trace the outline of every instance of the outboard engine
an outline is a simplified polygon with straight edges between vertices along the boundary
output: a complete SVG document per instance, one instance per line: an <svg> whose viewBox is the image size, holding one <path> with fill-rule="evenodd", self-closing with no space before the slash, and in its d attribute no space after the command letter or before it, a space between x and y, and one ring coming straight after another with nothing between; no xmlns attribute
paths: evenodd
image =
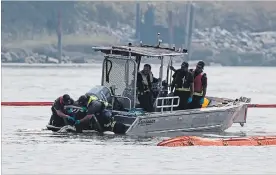
<svg viewBox="0 0 276 175"><path fill-rule="evenodd" d="M110 89L104 86L96 86L94 87L87 92L86 95L94 95L98 97L98 99L105 101L106 101L111 104L112 102L112 95Z"/></svg>

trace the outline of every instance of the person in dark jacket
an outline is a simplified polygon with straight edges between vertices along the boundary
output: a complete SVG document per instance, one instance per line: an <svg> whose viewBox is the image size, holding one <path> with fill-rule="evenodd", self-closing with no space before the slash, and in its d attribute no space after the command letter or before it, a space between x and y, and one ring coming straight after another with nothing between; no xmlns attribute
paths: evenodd
<svg viewBox="0 0 276 175"><path fill-rule="evenodd" d="M78 132L82 132L83 127L88 125L87 124L88 122L89 124L92 119L95 127L94 129L98 131L98 132L111 131L117 134L123 134L126 132L127 128L124 124L114 121L112 117L112 113L107 108L109 104L107 102L100 100L95 96L90 96L82 95L78 100L78 105L86 109L86 113L85 116L75 122L75 126Z"/></svg>
<svg viewBox="0 0 276 175"><path fill-rule="evenodd" d="M153 112L153 96L152 87L152 83L158 81L158 79L154 78L152 73L151 71L151 67L149 64L145 64L143 70L137 73L137 87L138 99L140 103L141 108L148 112Z"/></svg>
<svg viewBox="0 0 276 175"><path fill-rule="evenodd" d="M56 127L62 127L71 123L73 123L75 122L75 118L72 116L65 114L67 113L64 107L66 105L72 105L74 104L74 100L67 94L65 94L62 96L57 98L54 102L51 108L52 114L49 123L49 125L52 125Z"/></svg>
<svg viewBox="0 0 276 175"><path fill-rule="evenodd" d="M171 90L173 91L174 89L174 96L179 96L180 100L179 105L176 109L177 110L183 110L188 109L189 105L192 101L192 99L194 91L194 81L192 73L188 71L189 65L187 62L183 62L181 65L181 69L175 70L175 72L173 75L173 80L171 86Z"/></svg>

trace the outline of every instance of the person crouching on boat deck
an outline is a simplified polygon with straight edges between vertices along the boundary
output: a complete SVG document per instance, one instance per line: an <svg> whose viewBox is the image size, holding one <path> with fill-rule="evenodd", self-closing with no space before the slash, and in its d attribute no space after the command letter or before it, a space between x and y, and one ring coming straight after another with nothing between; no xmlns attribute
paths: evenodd
<svg viewBox="0 0 276 175"><path fill-rule="evenodd" d="M50 121L49 120L49 125L52 125L56 127L62 127L69 124L74 124L75 120L73 116L70 116L66 114L66 111L64 107L66 105L72 105L74 104L74 100L67 94L65 94L62 96L57 98L54 102L51 108L52 112L52 115Z"/></svg>
<svg viewBox="0 0 276 175"><path fill-rule="evenodd" d="M205 64L203 61L199 61L197 64L196 68L193 72L194 80L194 91L193 100L190 107L191 109L200 108L201 108L203 103L204 103L204 99L206 94L207 86L207 75L203 71Z"/></svg>
<svg viewBox="0 0 276 175"><path fill-rule="evenodd" d="M194 91L194 81L192 73L188 71L189 64L187 62L183 62L181 65L181 69L176 70L174 74L173 75L173 79L171 87L172 92L173 91L175 87L174 96L178 96L180 99L179 106L175 109L178 110L183 110L188 109L188 105L192 102L192 99ZM175 105L176 103L176 99L174 103Z"/></svg>
<svg viewBox="0 0 276 175"><path fill-rule="evenodd" d="M99 99L95 96L94 95L90 96L82 95L78 100L78 104L82 107L86 108L87 112L84 118L80 119L81 120L76 120L75 125L76 128L78 132L82 132L83 125L84 126L88 124L86 123L90 123L91 118L93 122L96 130L100 132L109 131L111 131L117 134L124 134L127 129L127 127L123 124L113 121L112 114L110 110L107 110L108 105L109 106L108 102L103 101Z"/></svg>
<svg viewBox="0 0 276 175"><path fill-rule="evenodd" d="M153 81L158 81L157 79L153 77L153 75L151 71L151 67L149 64L145 64L143 70L137 73L137 86L138 98L140 105L141 108L148 112L153 112L153 98L152 85Z"/></svg>

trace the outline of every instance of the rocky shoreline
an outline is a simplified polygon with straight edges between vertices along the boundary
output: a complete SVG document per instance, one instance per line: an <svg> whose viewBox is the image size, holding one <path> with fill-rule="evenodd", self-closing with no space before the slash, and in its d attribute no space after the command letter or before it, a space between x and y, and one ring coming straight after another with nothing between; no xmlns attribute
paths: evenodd
<svg viewBox="0 0 276 175"><path fill-rule="evenodd" d="M195 29L193 34L192 47L192 55L191 60L203 60L211 64L220 64L224 66L276 66L276 32L270 32L252 33L248 31L245 31L237 33L232 33L219 27L215 27L213 28L207 28L203 30ZM125 44L128 42L133 42L132 37L134 34L134 30L128 26L122 30L112 31L109 28L108 36L115 38L111 42L107 40L106 42L101 44L93 42L64 43L63 48L63 52L62 63L91 63L101 61L102 58L99 54L92 51L91 47L97 45L109 45L113 43L117 43ZM2 46L1 55L1 63L31 63L29 64L37 63L58 63L57 54L57 49L55 44L46 44L40 45L38 44L34 47L30 47L20 48L10 45L6 48L5 42ZM75 37L79 37L77 34Z"/></svg>
<svg viewBox="0 0 276 175"><path fill-rule="evenodd" d="M232 33L226 30L219 27L215 27L211 29L206 29L201 31L196 29L193 36L193 45L195 53L192 59L196 59L196 57L204 57L205 60L209 62L219 63L226 66L276 66L276 32L268 32L252 33L248 31L245 31L237 33ZM206 50L202 51L199 50Z"/></svg>
<svg viewBox="0 0 276 175"><path fill-rule="evenodd" d="M138 15L141 15L141 21L156 26L160 26L159 30L168 28L168 11L173 10L172 18L174 26L179 28L180 33L184 32L186 8L186 2L139 2L141 14L138 9L137 2L83 2L75 1L57 2L53 1L29 2L3 2L1 7L2 13L1 39L2 43L1 62L52 63L57 63L56 34L60 29L65 37L63 40L63 57L62 59L64 63L87 63L103 59L91 50L91 46L104 44L108 45L116 43L125 44L132 40L135 34L134 26L138 26L136 20ZM205 2L194 2L194 8L195 16L192 48L190 51L192 54L191 60L204 60L208 63L215 63L227 66L276 66L276 46L275 45L276 41L275 32L267 32L270 31L276 31L276 2L227 2L207 1ZM157 29L152 28L153 33L161 32L162 39L162 31L154 31ZM253 31L263 33L252 33ZM149 9L156 9L153 11Z"/></svg>
<svg viewBox="0 0 276 175"><path fill-rule="evenodd" d="M89 63L96 62L102 59L102 58L99 54L94 52L91 48L94 46L115 44L121 43L125 44L134 41L130 39L134 33L134 29L133 29L127 25L123 26L120 26L116 29L111 29L110 27L100 26L94 22L94 27L92 31L80 31L74 34L68 35L63 36L62 43L63 43L62 54L62 63ZM4 63L53 63L58 64L58 59L57 38L54 36L38 36L37 39L15 42L12 43L6 40L2 41L1 54L1 62Z"/></svg>

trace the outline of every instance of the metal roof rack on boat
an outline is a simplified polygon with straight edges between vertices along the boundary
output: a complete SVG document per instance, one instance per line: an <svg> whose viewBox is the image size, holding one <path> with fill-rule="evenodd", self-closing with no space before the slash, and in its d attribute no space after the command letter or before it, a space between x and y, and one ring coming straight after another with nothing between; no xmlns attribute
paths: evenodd
<svg viewBox="0 0 276 175"><path fill-rule="evenodd" d="M163 47L161 46L162 40L158 39L158 45L150 45L142 44L142 42L141 41L139 45L133 45L132 43L128 43L128 45L119 46L99 47L92 47L95 51L99 51L106 54L118 55L125 56L130 56L128 55L135 56L139 56L154 57L173 56L181 56L188 53L188 50L186 49L176 49L174 46L173 48L167 47ZM158 38L159 38L160 33L158 33Z"/></svg>

